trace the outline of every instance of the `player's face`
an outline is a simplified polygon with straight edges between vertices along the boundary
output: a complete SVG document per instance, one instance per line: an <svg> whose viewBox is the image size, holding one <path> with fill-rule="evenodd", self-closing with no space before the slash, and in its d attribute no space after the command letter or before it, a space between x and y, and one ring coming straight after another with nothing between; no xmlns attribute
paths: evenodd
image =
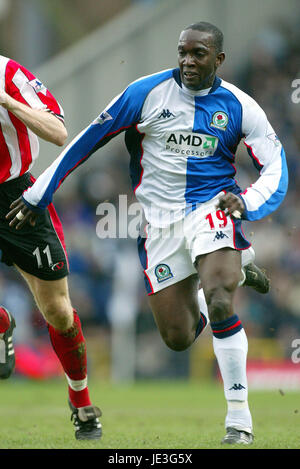
<svg viewBox="0 0 300 469"><path fill-rule="evenodd" d="M178 49L178 60L182 83L188 88L194 90L204 89L210 87L213 83L216 71L218 67L223 61L225 57L224 53L217 53L214 45L212 33L189 29L182 32L179 38Z"/></svg>

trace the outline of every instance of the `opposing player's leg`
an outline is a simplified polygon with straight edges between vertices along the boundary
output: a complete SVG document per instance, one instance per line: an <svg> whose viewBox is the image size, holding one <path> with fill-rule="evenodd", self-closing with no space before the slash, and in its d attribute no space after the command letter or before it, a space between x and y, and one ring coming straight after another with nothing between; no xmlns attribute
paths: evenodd
<svg viewBox="0 0 300 469"><path fill-rule="evenodd" d="M86 356L86 346L78 314L73 308L69 297L67 277L68 273L68 261L64 245L63 229L52 203L47 210L37 218L35 226L27 226L18 231L10 227L5 218L11 202L17 199L33 182L32 178L28 172L21 177L0 185L0 247L2 251L2 261L11 266L16 266L23 276L32 292L36 302L47 323L52 345L64 369L68 381L69 397L72 408L77 438L99 438L101 434L101 427L97 420L100 412L97 408L91 405L87 383ZM0 322L2 309L0 307ZM0 361L0 375L2 369Z"/></svg>
<svg viewBox="0 0 300 469"><path fill-rule="evenodd" d="M17 267L20 272L26 281L34 297L40 311L46 320L51 341L54 350L63 367L68 383L69 401L76 429L76 439L96 439L101 437L101 425L98 419L102 412L96 407L92 405L89 394L87 375L87 362L86 343L83 334L80 319L77 313L72 306L69 295L67 277L54 281L42 280L28 273Z"/></svg>
<svg viewBox="0 0 300 469"><path fill-rule="evenodd" d="M241 263L241 255L239 251L229 248L225 248L197 257L197 267L205 296L213 335L213 346L223 380L225 397L227 401L228 409L225 424L227 434L223 440L224 443L241 443L248 444L253 441L252 428L252 420L248 404L248 388L246 372L246 364L248 345L246 335L238 316L234 311L233 303L234 295L240 279Z"/></svg>

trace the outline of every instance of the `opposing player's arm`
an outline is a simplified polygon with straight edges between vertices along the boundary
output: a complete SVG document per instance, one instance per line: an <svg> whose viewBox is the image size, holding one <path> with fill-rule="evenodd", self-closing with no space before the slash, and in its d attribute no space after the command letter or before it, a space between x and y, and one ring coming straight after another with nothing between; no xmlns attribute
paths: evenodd
<svg viewBox="0 0 300 469"><path fill-rule="evenodd" d="M13 202L10 207L11 211L6 215L6 219L11 220L9 226L19 229L28 222L34 224L37 215L43 211L51 202L54 193L57 189L70 174L101 146L100 143L109 132L111 126L107 126L106 130L95 122L90 125L77 136L73 140L65 149L42 174L38 177L33 186L27 189L20 198Z"/></svg>
<svg viewBox="0 0 300 469"><path fill-rule="evenodd" d="M78 135L73 140L50 166L38 177L33 186L26 190L21 199L14 201L11 206L11 210L6 217L10 221L10 225L19 229L28 222L33 223L36 217L34 214L38 214L43 210L51 203L53 195L57 189L64 181L78 166L82 164L97 150L104 145L111 139L138 121L140 115L140 111L135 105L135 101L131 99L131 95L126 90L121 95L117 96L103 112L86 128Z"/></svg>
<svg viewBox="0 0 300 469"><path fill-rule="evenodd" d="M240 196L245 206L242 215L243 218L251 221L260 219L270 214L280 206L286 194L288 186L288 173L284 149L270 124L264 112L254 100L249 99L243 107L243 114L242 131L245 137L244 143L251 158L260 175L256 182L246 189Z"/></svg>
<svg viewBox="0 0 300 469"><path fill-rule="evenodd" d="M53 163L40 175L33 185L23 193L22 200L23 207L18 200L15 205L11 206L12 210L7 214L6 219L11 220L10 225L19 228L23 225L24 220L32 221L31 215L42 211L51 203L53 195L58 188L64 181L78 166L82 164L94 153L111 139L123 131L139 123L142 119L144 103L151 89L165 80L172 78L174 70L170 69L147 77L143 77L130 84L125 91L112 100L111 102L101 114L69 144Z"/></svg>
<svg viewBox="0 0 300 469"><path fill-rule="evenodd" d="M0 90L0 104L19 120L29 129L39 137L54 144L61 146L65 143L67 136L67 132L64 123L64 113L62 108L55 98L42 82L38 79L27 69L12 59L8 59L6 64L5 73L5 81Z"/></svg>
<svg viewBox="0 0 300 469"><path fill-rule="evenodd" d="M33 132L39 137L43 139L59 146L63 146L68 135L64 123L53 114L44 109L33 109L27 105L18 101L3 90L0 89L0 104L6 109L13 114L20 120Z"/></svg>

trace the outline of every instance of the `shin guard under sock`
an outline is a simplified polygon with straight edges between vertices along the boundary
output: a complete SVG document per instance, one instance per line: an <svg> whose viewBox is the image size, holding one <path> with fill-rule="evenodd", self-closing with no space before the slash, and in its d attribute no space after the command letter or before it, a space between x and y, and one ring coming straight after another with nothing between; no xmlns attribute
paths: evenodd
<svg viewBox="0 0 300 469"><path fill-rule="evenodd" d="M252 420L247 401L248 395L248 388L246 372L246 365L248 346L247 338L245 332L237 315L234 315L223 321L211 323L213 334L213 345L215 353L224 385L224 392L228 405L228 411L225 422L226 427L231 427L251 432L252 428Z"/></svg>
<svg viewBox="0 0 300 469"><path fill-rule="evenodd" d="M61 332L49 324L48 327L50 337L53 348L61 363L67 377L69 388L69 397L72 404L76 407L81 407L91 405L87 384L87 366L86 343L82 332L81 323L76 311L74 311L74 321L72 327L66 331Z"/></svg>

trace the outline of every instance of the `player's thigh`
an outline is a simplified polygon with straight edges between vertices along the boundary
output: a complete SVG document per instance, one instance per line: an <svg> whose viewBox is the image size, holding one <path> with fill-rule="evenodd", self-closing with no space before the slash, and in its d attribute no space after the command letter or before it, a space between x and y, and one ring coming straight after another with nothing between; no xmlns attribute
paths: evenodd
<svg viewBox="0 0 300 469"><path fill-rule="evenodd" d="M26 272L19 267L15 266L24 278L28 285L38 304L41 306L48 303L57 301L70 302L69 294L68 281L68 277L56 280L44 280Z"/></svg>
<svg viewBox="0 0 300 469"><path fill-rule="evenodd" d="M241 275L241 255L240 251L229 248L224 248L213 252L197 257L196 261L196 265L204 292L211 320L222 320L232 313L232 308L234 293L238 285ZM217 317L211 317L217 312Z"/></svg>
<svg viewBox="0 0 300 469"><path fill-rule="evenodd" d="M69 295L68 278L66 277L56 280L44 280L37 277L24 271L20 267L15 266L26 281L33 295L39 309L47 321L55 327L62 329L67 329L72 326L73 320L73 310Z"/></svg>
<svg viewBox="0 0 300 469"><path fill-rule="evenodd" d="M199 280L198 275L192 275L149 296L150 305L157 325L163 339L170 348L177 350L182 350L188 347L193 342L200 315L198 300Z"/></svg>

